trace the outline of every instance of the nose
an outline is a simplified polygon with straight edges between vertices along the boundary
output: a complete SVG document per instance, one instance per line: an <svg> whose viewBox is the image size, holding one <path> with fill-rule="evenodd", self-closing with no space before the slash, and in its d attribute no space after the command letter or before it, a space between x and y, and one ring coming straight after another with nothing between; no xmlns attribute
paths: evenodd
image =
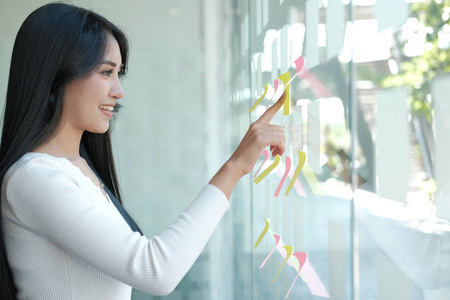
<svg viewBox="0 0 450 300"><path fill-rule="evenodd" d="M116 99L121 99L124 95L124 93L120 83L120 80L117 78L115 78L111 87L109 93L110 96Z"/></svg>

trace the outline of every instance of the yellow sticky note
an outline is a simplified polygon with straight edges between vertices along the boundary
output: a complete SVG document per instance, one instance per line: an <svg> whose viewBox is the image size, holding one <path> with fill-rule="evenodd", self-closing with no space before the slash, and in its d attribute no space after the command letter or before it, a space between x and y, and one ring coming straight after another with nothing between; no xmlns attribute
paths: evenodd
<svg viewBox="0 0 450 300"><path fill-rule="evenodd" d="M298 165L295 171L294 175L291 180L286 191L285 195L288 196L294 184L296 179L300 173L305 163L306 159L306 155L303 151L299 150L296 151L298 151L299 159Z"/></svg>
<svg viewBox="0 0 450 300"><path fill-rule="evenodd" d="M254 246L255 248L255 250L267 232L269 228L270 222L269 218L265 219L265 227L262 232Z"/></svg>
<svg viewBox="0 0 450 300"><path fill-rule="evenodd" d="M289 89L290 91L290 85L287 83L290 83L290 73L288 72L286 72L282 74L277 78L279 79L283 82L284 86L284 90L286 91L286 97L283 106L283 111L284 115L290 115L292 112L290 100L290 94Z"/></svg>
<svg viewBox="0 0 450 300"><path fill-rule="evenodd" d="M286 252L286 257L283 263L272 281L272 283L273 283L279 274L281 270L288 260L291 255L293 251L293 247L291 246L283 246L284 249L285 247L287 254Z"/></svg>
<svg viewBox="0 0 450 300"><path fill-rule="evenodd" d="M274 162L265 170L257 177L254 180L254 182L258 184L260 182L279 164L280 160L280 155L276 155Z"/></svg>
<svg viewBox="0 0 450 300"><path fill-rule="evenodd" d="M265 89L263 95L258 98L258 99L250 109L249 112L252 112L262 100L265 96L268 90L268 84L266 84L264 88Z"/></svg>

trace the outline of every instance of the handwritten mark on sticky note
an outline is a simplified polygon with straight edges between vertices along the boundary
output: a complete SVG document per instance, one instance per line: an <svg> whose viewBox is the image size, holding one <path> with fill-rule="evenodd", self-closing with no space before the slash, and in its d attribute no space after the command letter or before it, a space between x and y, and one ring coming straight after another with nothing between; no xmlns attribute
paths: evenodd
<svg viewBox="0 0 450 300"><path fill-rule="evenodd" d="M256 249L259 244L269 229L270 224L270 220L268 218L266 219L265 220L265 227L259 237L255 244L254 248Z"/></svg>
<svg viewBox="0 0 450 300"><path fill-rule="evenodd" d="M252 112L259 104L264 98L268 90L268 84L265 84L264 90L265 89L263 94L258 99L250 109L249 112Z"/></svg>
<svg viewBox="0 0 450 300"><path fill-rule="evenodd" d="M290 182L286 191L285 195L288 196L292 188L304 165L306 160L306 153L300 150L296 150L298 151L299 160L298 165Z"/></svg>
<svg viewBox="0 0 450 300"><path fill-rule="evenodd" d="M275 158L274 162L265 170L257 177L254 180L254 182L258 184L259 183L279 164L280 160L280 155L276 155Z"/></svg>

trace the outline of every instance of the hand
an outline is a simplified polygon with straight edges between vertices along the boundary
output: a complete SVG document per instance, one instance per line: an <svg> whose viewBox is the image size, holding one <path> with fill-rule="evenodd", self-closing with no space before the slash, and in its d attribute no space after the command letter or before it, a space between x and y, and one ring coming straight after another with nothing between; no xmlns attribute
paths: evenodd
<svg viewBox="0 0 450 300"><path fill-rule="evenodd" d="M252 124L241 142L231 157L213 177L209 183L217 187L230 199L233 188L241 177L249 173L253 168L260 154L265 147L269 146L273 156L282 155L285 150L285 142L284 127L269 124L273 117L283 104L287 95L284 93L276 103L271 107L256 121Z"/></svg>
<svg viewBox="0 0 450 300"><path fill-rule="evenodd" d="M233 154L230 159L234 168L236 168L242 172L242 176L248 174L253 168L261 152L266 146L270 146L270 151L272 152L272 156L281 155L285 152L285 137L284 132L285 130L283 126L271 125L269 124L278 110L279 110L285 101L286 93L284 93L277 102L264 113L258 120L251 124L249 129L241 142Z"/></svg>

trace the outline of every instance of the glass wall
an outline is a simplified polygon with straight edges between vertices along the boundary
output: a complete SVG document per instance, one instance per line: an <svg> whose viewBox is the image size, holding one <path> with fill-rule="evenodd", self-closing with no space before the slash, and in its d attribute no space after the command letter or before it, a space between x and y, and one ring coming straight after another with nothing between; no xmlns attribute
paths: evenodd
<svg viewBox="0 0 450 300"><path fill-rule="evenodd" d="M450 291L449 265L450 234L448 224L450 219L447 187L449 172L447 156L448 150L447 122L448 116L445 109L449 90L448 83L450 34L449 18L450 1L379 1L362 2L355 6L355 18L353 24L353 59L355 66L355 78L354 82L357 146L354 159L358 180L354 195L357 226L355 233L358 262L355 279L360 299L447 299Z"/></svg>
<svg viewBox="0 0 450 300"><path fill-rule="evenodd" d="M361 0L357 1L288 1L251 0L247 1L233 1L231 60L231 94L228 100L232 109L231 152L247 129L285 90L289 91L289 105L278 112L272 123L285 127L287 151L279 159L272 156L269 149L262 154L251 175L240 183L233 196L240 208L233 207L232 235L233 267L229 279L234 282L234 299L317 299L325 297L336 299L446 299L450 293L449 263L450 239L448 191L449 172L447 131L449 125L446 116L449 89L450 1ZM245 206L250 198L250 207Z"/></svg>
<svg viewBox="0 0 450 300"><path fill-rule="evenodd" d="M267 89L266 95L250 114L251 121L255 121L280 95L275 91L276 86L289 92L289 100L272 122L286 127L286 151L275 169L259 183L254 183L262 171L278 160L269 153L267 161L263 155L257 166L263 165L251 184L252 194L252 263L254 274L252 281L253 299L283 299L287 296L292 299L306 299L330 296L336 299L352 299L352 227L351 209L352 197L350 159L352 148L350 126L350 48L345 48L345 35L346 25L349 20L350 4L330 0L327 4L320 1L250 1L249 26L249 62L251 67L250 104L254 104L256 99ZM296 176L296 171L301 169L300 175ZM300 265L301 277L297 277Z"/></svg>

